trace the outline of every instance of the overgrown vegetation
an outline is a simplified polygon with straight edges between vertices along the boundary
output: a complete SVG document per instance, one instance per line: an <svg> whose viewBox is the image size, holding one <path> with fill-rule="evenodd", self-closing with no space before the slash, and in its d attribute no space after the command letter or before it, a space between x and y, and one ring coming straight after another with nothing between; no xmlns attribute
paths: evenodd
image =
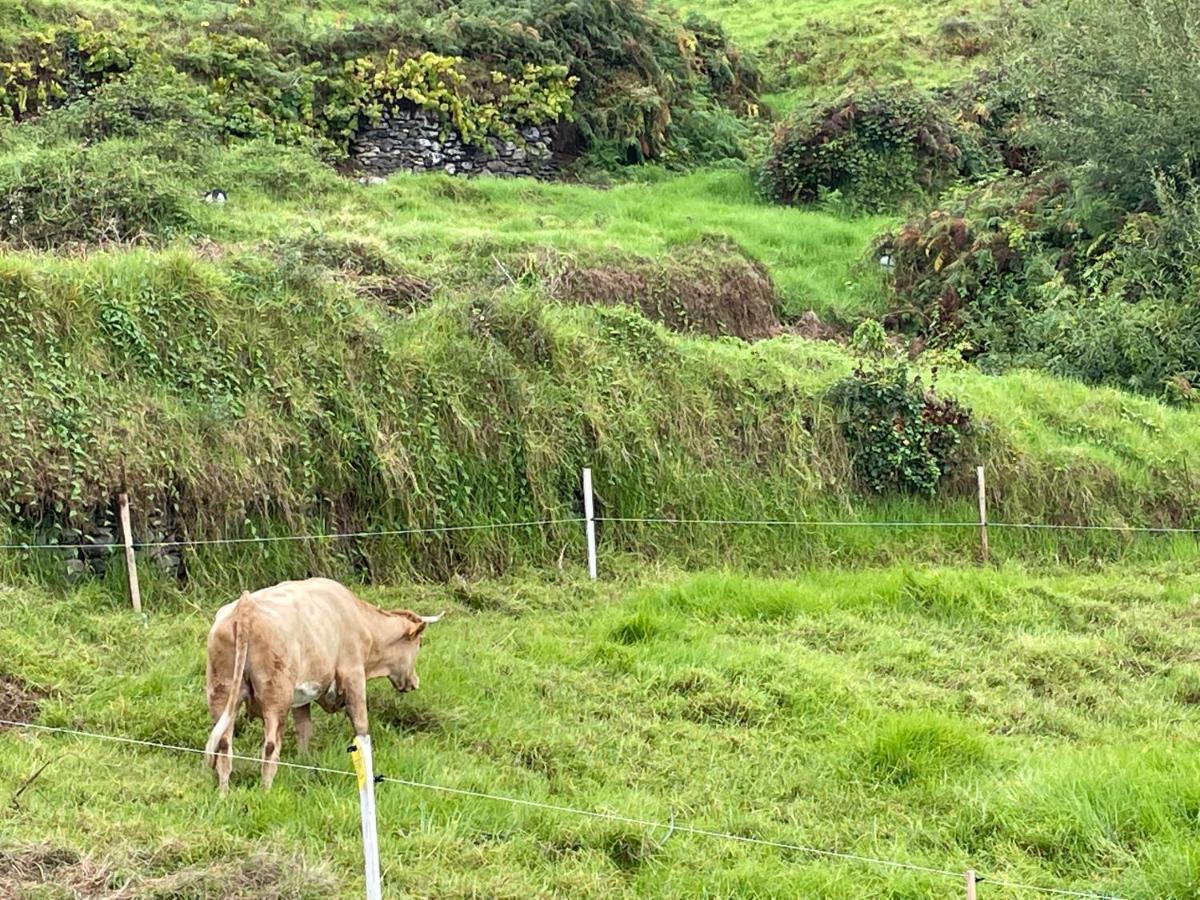
<svg viewBox="0 0 1200 900"><path fill-rule="evenodd" d="M917 216L883 242L881 249L896 265L897 314L934 343L965 342L970 356L992 370L1028 365L1095 383L1108 383L1178 401L1191 401L1200 364L1200 335L1197 331L1197 237L1200 233L1200 198L1194 162L1200 149L1200 126L1185 98L1200 89L1200 62L1194 41L1184 38L1199 26L1192 5L1152 2L1045 4L1032 26L1032 46L1012 77L1026 86L1024 137L1043 164L1040 171L956 194L935 211Z"/></svg>
<svg viewBox="0 0 1200 900"><path fill-rule="evenodd" d="M931 97L900 89L883 89L846 97L779 133L765 167L765 187L776 200L786 203L840 200L875 211L892 208L901 200L936 192L971 169L971 158L963 136Z"/></svg>
<svg viewBox="0 0 1200 900"><path fill-rule="evenodd" d="M10 41L7 61L0 62L0 110L19 120L81 95L120 72L179 71L194 78L193 106L202 108L220 134L232 138L262 138L309 145L326 156L343 157L352 134L390 105L411 104L436 114L466 141L480 143L487 135L515 140L520 124L561 124L566 146L591 151L596 161L635 162L651 159L691 161L741 155L739 117L755 117L758 76L755 66L732 47L717 24L697 17L685 25L661 7L612 0L583 7L560 0L469 0L445 8L429 1L400 12L381 8L353 27L330 21L316 28L281 0L232 5L213 5L209 17L137 18L137 27L111 33L80 17L69 30L52 25L33 41ZM61 8L49 7L41 13L52 21L64 18ZM151 108L162 117L172 110L161 104Z"/></svg>
<svg viewBox="0 0 1200 900"><path fill-rule="evenodd" d="M842 431L848 443L856 476L870 489L878 493L896 490L933 495L943 477L953 471L963 439L970 433L971 413L951 397L939 397L933 385L926 388L920 375L912 373L906 360L891 352L883 328L872 320L858 327L853 339L860 358L851 376L833 385L829 399L840 409Z"/></svg>

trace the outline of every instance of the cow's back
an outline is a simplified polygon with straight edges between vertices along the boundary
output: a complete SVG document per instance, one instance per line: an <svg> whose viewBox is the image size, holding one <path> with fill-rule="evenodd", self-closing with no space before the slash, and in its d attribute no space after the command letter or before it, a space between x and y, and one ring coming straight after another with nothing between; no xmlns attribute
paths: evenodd
<svg viewBox="0 0 1200 900"><path fill-rule="evenodd" d="M253 604L255 643L269 641L276 644L292 666L306 671L296 671L297 678L319 677L319 673L311 670L343 665L350 661L360 661L367 635L362 615L362 604L347 588L332 579L312 578L298 581L287 581L252 593L249 598Z"/></svg>

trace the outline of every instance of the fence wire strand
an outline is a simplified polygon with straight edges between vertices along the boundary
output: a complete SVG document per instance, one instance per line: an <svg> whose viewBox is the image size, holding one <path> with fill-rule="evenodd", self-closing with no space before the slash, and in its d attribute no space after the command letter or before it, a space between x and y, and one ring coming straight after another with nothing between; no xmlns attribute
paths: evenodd
<svg viewBox="0 0 1200 900"><path fill-rule="evenodd" d="M230 538L196 539L183 539L171 541L133 541L134 549L163 548L284 542L299 542L423 534L430 534L530 527L541 527L560 524L583 524L584 518L551 518L547 519L505 523L487 523L334 533L322 534L270 535ZM112 548L114 552L121 548L122 544L75 543L61 544L39 543L9 543L0 545L0 549L11 550L64 550L103 549Z"/></svg>
<svg viewBox="0 0 1200 900"><path fill-rule="evenodd" d="M662 829L668 834L677 833L785 850L810 855L915 872L958 880L963 879L963 872L889 859L831 850L678 823L672 817L669 823L598 810L593 810L432 783L381 775L380 782L457 796L500 802L512 805L632 825L648 829ZM195 755L208 755L204 749L56 726L49 726L0 718L0 726ZM1100 900L1124 900L1116 895L1049 887L997 879L976 875L979 883L1046 894ZM352 777L357 777L353 770L286 762L281 760L277 764L283 768ZM230 753L230 759L261 764L263 758Z"/></svg>
<svg viewBox="0 0 1200 900"><path fill-rule="evenodd" d="M135 550L145 549L324 541L379 537L468 532L587 523L585 517L559 517L508 523L487 523L312 534L250 536L245 537L132 542ZM789 519L724 519L712 518L595 516L596 523L757 527L831 528L836 527L898 528L980 528L979 521L865 521ZM1053 530L1084 532L1169 534L1200 534L1200 527L1067 524L1027 522L989 522L988 529ZM31 551L91 550L119 550L122 543L0 543L0 550Z"/></svg>

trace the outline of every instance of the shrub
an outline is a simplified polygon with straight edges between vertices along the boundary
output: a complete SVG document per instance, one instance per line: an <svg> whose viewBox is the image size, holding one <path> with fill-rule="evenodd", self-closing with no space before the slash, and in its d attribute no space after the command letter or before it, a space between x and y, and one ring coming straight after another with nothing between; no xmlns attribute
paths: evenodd
<svg viewBox="0 0 1200 900"><path fill-rule="evenodd" d="M926 389L920 376L912 373L907 364L888 354L886 338L878 322L868 321L859 326L853 338L862 356L852 375L832 387L829 399L840 408L842 433L850 446L855 474L864 486L875 492L899 491L932 495L955 460L956 452L971 426L971 413L952 398L938 396L932 385Z"/></svg>
<svg viewBox="0 0 1200 900"><path fill-rule="evenodd" d="M1063 177L1045 176L993 184L952 199L943 207L908 222L882 240L877 249L893 266L894 320L935 345L966 344L968 354L986 369L1033 367L1076 378L1179 399L1193 397L1200 352L1200 186L1160 177L1155 202L1162 212L1118 216L1108 199Z"/></svg>
<svg viewBox="0 0 1200 900"><path fill-rule="evenodd" d="M186 228L191 222L188 199L176 180L179 164L166 165L137 143L113 140L89 148L39 151L30 157L9 159L0 164L0 242L44 248L74 242L127 241L147 237L164 236Z"/></svg>
<svg viewBox="0 0 1200 900"><path fill-rule="evenodd" d="M1155 202L1155 172L1200 175L1200 106L1194 100L1200 93L1200 5L1169 0L1080 0L1067 4L1042 4L1038 7L1021 74L1027 94L1039 98L1046 112L1031 119L1031 136L1049 159L1086 170L1089 185L1111 195L1126 209Z"/></svg>
<svg viewBox="0 0 1200 900"><path fill-rule="evenodd" d="M19 121L36 115L66 100L83 94L114 74L128 70L133 63L133 51L115 36L96 30L89 20L78 18L72 28L52 28L33 36L19 55L7 60L0 60L0 120L9 119Z"/></svg>
<svg viewBox="0 0 1200 900"><path fill-rule="evenodd" d="M893 205L900 200L939 189L964 172L963 158L966 135L930 95L908 88L897 87L847 93L832 105L808 114L778 133L764 170L765 189L778 201L791 204L812 202L831 194L838 194L855 206L876 211Z"/></svg>
<svg viewBox="0 0 1200 900"><path fill-rule="evenodd" d="M133 68L100 85L88 97L53 113L49 126L64 126L72 138L94 141L115 137L155 137L163 147L173 146L185 153L184 146L206 143L205 138L216 138L218 124L209 111L206 90L156 56L143 56Z"/></svg>

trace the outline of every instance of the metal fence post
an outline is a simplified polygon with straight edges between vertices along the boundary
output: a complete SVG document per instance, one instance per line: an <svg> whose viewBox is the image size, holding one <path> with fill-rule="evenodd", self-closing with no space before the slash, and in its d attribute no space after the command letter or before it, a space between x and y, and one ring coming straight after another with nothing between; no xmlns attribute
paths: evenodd
<svg viewBox="0 0 1200 900"><path fill-rule="evenodd" d="M585 467L582 471L582 477L588 564L589 577L593 580L597 579L597 560L593 494L591 469Z"/></svg>

